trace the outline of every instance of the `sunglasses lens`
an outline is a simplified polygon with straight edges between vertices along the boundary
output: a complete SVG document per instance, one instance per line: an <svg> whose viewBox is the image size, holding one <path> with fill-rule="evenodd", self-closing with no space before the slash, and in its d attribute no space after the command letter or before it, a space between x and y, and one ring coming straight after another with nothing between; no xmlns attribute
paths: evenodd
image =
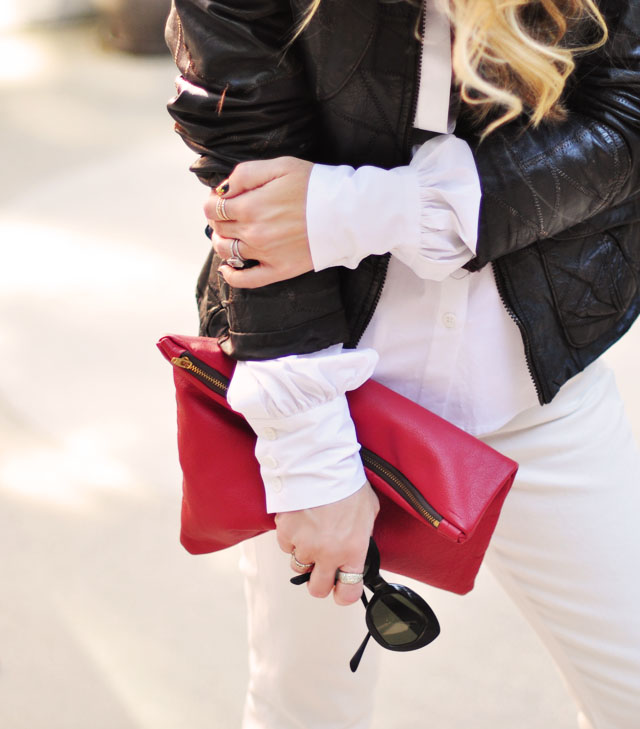
<svg viewBox="0 0 640 729"><path fill-rule="evenodd" d="M423 635L429 620L422 610L403 595L395 593L381 596L370 605L372 621L381 638L390 645L394 646L407 645L414 642Z"/></svg>

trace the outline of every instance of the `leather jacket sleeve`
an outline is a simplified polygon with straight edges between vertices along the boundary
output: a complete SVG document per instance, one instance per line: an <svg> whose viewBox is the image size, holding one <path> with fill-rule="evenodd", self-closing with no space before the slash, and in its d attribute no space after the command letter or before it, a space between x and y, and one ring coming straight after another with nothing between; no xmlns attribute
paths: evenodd
<svg viewBox="0 0 640 729"><path fill-rule="evenodd" d="M177 82L177 95L169 102L168 109L175 121L175 129L189 147L202 156L191 168L203 183L213 187L231 172L240 161L290 155L307 159L311 156L315 138L313 106L305 79L304 68L294 52L283 52L294 27L290 6L281 0L173 0L165 35L181 75Z"/></svg>
<svg viewBox="0 0 640 729"><path fill-rule="evenodd" d="M173 0L165 37L181 73L177 83L177 94L167 106L176 123L175 128L187 145L201 156L191 168L205 185L216 186L239 162L288 155L311 159L316 138L315 115L302 62L293 49L284 52L295 26L290 4L281 0ZM294 341L297 353L311 352L346 340L349 332L341 297L339 269L329 269L317 274L311 273L259 289L232 289L217 272L221 260L212 253L197 284L202 334L220 337L221 348L236 359L269 359L289 352Z"/></svg>
<svg viewBox="0 0 640 729"><path fill-rule="evenodd" d="M541 239L549 238L626 201L640 193L640 4L634 0L609 0L600 3L609 27L610 37L605 47L582 57L572 78L566 102L569 113L565 122L525 129L521 124L513 123L495 132L476 148L475 155L483 192L477 255L466 267L475 271L489 262Z"/></svg>

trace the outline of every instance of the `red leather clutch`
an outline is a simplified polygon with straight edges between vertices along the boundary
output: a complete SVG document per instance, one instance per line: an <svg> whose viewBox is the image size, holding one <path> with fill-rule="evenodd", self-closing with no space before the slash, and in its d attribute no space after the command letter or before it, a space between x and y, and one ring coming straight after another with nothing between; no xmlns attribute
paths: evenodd
<svg viewBox="0 0 640 729"><path fill-rule="evenodd" d="M472 588L506 496L517 472L517 464L462 430L379 383L370 380L347 395L367 476L380 497L381 509L373 529L383 568L462 595ZM223 549L274 528L274 516L266 513L264 490L254 450L256 437L242 416L230 409L225 396L235 363L222 352L213 338L167 335L158 342L159 349L173 365L177 400L179 456L184 478L181 524L181 543L192 555Z"/></svg>

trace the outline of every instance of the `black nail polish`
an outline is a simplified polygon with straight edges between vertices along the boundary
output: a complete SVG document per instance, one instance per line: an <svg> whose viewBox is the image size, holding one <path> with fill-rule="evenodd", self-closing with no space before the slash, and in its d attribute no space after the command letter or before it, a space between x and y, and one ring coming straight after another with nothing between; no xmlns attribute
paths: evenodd
<svg viewBox="0 0 640 729"><path fill-rule="evenodd" d="M229 192L230 186L229 182L230 181L226 180L219 184L215 189L216 195L221 196Z"/></svg>

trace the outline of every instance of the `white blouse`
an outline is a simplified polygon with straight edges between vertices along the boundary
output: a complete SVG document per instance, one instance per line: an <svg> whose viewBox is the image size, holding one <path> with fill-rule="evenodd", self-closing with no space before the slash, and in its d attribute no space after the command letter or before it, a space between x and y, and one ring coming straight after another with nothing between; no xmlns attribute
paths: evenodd
<svg viewBox="0 0 640 729"><path fill-rule="evenodd" d="M314 270L339 265L353 268L370 253L392 253L380 302L356 350L343 350L340 344L310 355L295 355L267 361L238 363L228 394L230 405L245 416L258 436L256 452L266 490L267 510L272 513L312 507L345 498L359 489L366 479L359 455L359 447L344 393L372 377L475 435L493 431L539 400L527 369L520 333L500 300L490 265L473 275L461 267L474 255L481 191L473 157L467 144L450 133L451 46L448 18L428 2L415 127L442 133L418 147L409 166L386 170L380 168L313 165L307 196L307 225Z"/></svg>

